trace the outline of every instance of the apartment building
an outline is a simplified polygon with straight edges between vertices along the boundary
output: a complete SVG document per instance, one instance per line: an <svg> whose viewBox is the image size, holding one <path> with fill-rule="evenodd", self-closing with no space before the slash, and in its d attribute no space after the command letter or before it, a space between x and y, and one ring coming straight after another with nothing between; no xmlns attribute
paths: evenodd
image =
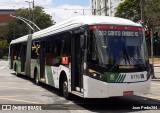
<svg viewBox="0 0 160 113"><path fill-rule="evenodd" d="M90 0L90 5L92 10L91 14L92 12L92 15L101 15L110 16L114 16L118 6L120 3L124 2L124 0Z"/></svg>
<svg viewBox="0 0 160 113"><path fill-rule="evenodd" d="M0 9L0 38L3 37L3 33L4 35L3 31L3 27L6 25L8 25L6 24L14 18L10 17L10 14L12 14L16 11L12 9Z"/></svg>

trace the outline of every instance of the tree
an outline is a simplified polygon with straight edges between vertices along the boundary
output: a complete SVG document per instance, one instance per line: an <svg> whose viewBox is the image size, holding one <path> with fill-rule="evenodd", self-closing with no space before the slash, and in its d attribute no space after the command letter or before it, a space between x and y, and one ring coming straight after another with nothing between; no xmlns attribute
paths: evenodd
<svg viewBox="0 0 160 113"><path fill-rule="evenodd" d="M13 21L10 22L5 28L5 39L9 40L7 41L10 42L12 40L28 34L29 31L29 27L22 21L14 18ZM46 28L52 25L53 25L53 20L51 19L52 17L48 14L45 13L42 7L38 6L37 5L34 9L34 16L35 24L42 29ZM27 8L22 8L24 9L20 9L16 10L16 11L15 15L18 16L28 19L29 19L29 9ZM31 22L33 19L33 10L31 10Z"/></svg>
<svg viewBox="0 0 160 113"><path fill-rule="evenodd" d="M148 26L151 26L158 23L159 21L160 23L160 12L159 14L160 8L160 0L150 0L146 1L144 8L146 20L148 24Z"/></svg>
<svg viewBox="0 0 160 113"><path fill-rule="evenodd" d="M0 39L0 50L4 49L8 47L8 43L7 40L3 39Z"/></svg>
<svg viewBox="0 0 160 113"><path fill-rule="evenodd" d="M125 0L124 2L120 3L115 14L116 17L119 17L132 20L136 22L138 22L140 19L141 16L140 13L141 15L140 10L140 0Z"/></svg>
<svg viewBox="0 0 160 113"><path fill-rule="evenodd" d="M5 55L5 50L7 49L8 45L9 45L7 40L3 39L0 39L0 59L3 55L4 53Z"/></svg>

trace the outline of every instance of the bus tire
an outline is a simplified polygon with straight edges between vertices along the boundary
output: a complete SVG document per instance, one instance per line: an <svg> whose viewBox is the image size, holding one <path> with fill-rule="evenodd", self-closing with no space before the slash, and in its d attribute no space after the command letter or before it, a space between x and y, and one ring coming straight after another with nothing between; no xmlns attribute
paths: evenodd
<svg viewBox="0 0 160 113"><path fill-rule="evenodd" d="M63 82L62 92L64 97L65 97L65 99L69 100L71 97L71 95L68 91L68 83L66 78Z"/></svg>
<svg viewBox="0 0 160 113"><path fill-rule="evenodd" d="M37 68L34 73L34 81L36 85L40 85L39 78L38 80L38 75Z"/></svg>

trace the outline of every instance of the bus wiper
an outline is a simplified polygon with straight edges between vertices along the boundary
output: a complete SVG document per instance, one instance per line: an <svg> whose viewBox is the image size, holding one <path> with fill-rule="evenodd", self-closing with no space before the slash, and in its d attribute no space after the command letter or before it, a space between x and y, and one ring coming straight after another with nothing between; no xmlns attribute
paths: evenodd
<svg viewBox="0 0 160 113"><path fill-rule="evenodd" d="M145 67L141 64L136 60L131 57L128 58L130 59L143 69Z"/></svg>
<svg viewBox="0 0 160 113"><path fill-rule="evenodd" d="M129 56L127 50L125 46L124 55L125 55L128 62L130 64Z"/></svg>
<svg viewBox="0 0 160 113"><path fill-rule="evenodd" d="M124 56L122 56L118 62L109 70L110 72L113 68L114 70L115 65L116 66L123 60Z"/></svg>
<svg viewBox="0 0 160 113"><path fill-rule="evenodd" d="M130 65L130 62L128 54L126 48L125 48L123 53L124 53L122 57L120 59L110 70L110 71L114 69L114 67L118 65L124 58L126 64L127 60Z"/></svg>

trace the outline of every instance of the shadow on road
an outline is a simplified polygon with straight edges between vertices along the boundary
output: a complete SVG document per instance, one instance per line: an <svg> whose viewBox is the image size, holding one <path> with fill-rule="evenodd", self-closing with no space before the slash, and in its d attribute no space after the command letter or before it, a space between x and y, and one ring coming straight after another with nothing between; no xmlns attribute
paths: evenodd
<svg viewBox="0 0 160 113"><path fill-rule="evenodd" d="M93 99L87 99L83 98L73 95L71 99L72 100L69 100L63 99L63 103L61 100L62 103L58 103L46 105L46 110L48 109L52 110L53 109L72 110L87 110L97 112L103 112L100 110L115 111L121 112L119 111L132 112L146 110L148 109L143 109L143 107L146 107L157 106L159 110L160 106L160 100L152 99L139 96L135 96L117 97L105 98L97 99L99 98ZM63 98L59 90L48 85L41 83L40 86L41 87ZM30 78L26 76L17 76L20 77L22 79L33 82L34 83L33 79ZM139 106L140 108L141 109L132 110L133 106L138 108ZM11 74L15 75L14 73ZM142 106L142 110L141 108Z"/></svg>

